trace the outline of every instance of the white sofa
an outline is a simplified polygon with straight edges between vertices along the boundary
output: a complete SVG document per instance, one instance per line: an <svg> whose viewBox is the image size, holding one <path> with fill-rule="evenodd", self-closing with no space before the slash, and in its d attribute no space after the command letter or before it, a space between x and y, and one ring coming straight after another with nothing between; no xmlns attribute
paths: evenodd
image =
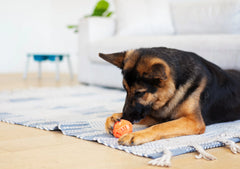
<svg viewBox="0 0 240 169"><path fill-rule="evenodd" d="M159 47L161 46L194 52L210 61L214 62L223 68L233 68L240 69L240 0L161 0L161 4L159 0L128 0L128 6L122 2L127 0L125 0L115 0L115 17L110 18L92 17L81 19L79 23L79 67L78 78L79 82L83 82L88 84L99 85L110 87L122 87L122 81L121 71L117 68L102 60L98 57L98 53L107 53L116 52L143 47Z"/></svg>

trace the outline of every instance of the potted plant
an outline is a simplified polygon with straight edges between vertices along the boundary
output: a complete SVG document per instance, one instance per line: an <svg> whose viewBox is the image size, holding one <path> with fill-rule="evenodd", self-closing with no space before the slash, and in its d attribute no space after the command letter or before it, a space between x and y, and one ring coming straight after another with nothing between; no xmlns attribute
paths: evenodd
<svg viewBox="0 0 240 169"><path fill-rule="evenodd" d="M105 0L99 0L95 6L94 10L93 10L92 14L84 16L87 17L110 17L113 13L113 12L108 10L110 5L109 2L108 2ZM78 31L78 25L68 25L67 28L69 29L73 29L76 34Z"/></svg>

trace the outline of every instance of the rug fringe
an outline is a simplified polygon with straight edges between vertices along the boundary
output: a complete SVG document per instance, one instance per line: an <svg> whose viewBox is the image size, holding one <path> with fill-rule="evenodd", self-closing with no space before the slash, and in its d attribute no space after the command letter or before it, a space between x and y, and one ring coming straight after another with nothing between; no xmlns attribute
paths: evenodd
<svg viewBox="0 0 240 169"><path fill-rule="evenodd" d="M165 149L164 148L162 157L149 161L148 164L156 166L169 167L171 166L171 162L172 154L170 150L169 149Z"/></svg>
<svg viewBox="0 0 240 169"><path fill-rule="evenodd" d="M230 148L231 151L235 154L240 153L240 146L238 146L235 142L224 138L221 138L217 140L217 141L222 143L226 145L226 146Z"/></svg>
<svg viewBox="0 0 240 169"><path fill-rule="evenodd" d="M197 144L193 145L190 145L195 148L195 150L200 154L198 155L197 155L194 157L198 159L203 158L207 160L214 160L218 159L214 156L206 152L203 148L203 147Z"/></svg>

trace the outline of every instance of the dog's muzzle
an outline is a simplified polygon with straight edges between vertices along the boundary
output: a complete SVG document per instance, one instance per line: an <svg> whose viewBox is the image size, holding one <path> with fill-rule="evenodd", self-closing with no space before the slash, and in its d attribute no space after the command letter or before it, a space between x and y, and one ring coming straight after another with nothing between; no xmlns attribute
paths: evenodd
<svg viewBox="0 0 240 169"><path fill-rule="evenodd" d="M122 119L124 119L130 121L131 123L135 123L138 122L148 115L151 111L151 105L147 106L145 106L139 103L135 103L137 104L134 106L130 106L132 105L125 104L123 110L123 114Z"/></svg>

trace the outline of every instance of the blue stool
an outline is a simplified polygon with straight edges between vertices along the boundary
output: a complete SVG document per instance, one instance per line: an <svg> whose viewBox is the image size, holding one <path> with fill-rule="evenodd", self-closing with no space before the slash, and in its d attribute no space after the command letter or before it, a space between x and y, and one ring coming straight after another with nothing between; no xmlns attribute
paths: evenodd
<svg viewBox="0 0 240 169"><path fill-rule="evenodd" d="M41 62L49 60L55 62L56 62L56 79L58 82L59 78L59 65L60 61L62 61L65 56L67 59L69 69L70 77L72 80L73 78L72 68L71 65L70 58L69 54L28 54L27 57L27 59L25 71L23 77L25 80L27 77L28 70L30 59L32 56L35 62L36 60L38 63L38 78L41 78Z"/></svg>

